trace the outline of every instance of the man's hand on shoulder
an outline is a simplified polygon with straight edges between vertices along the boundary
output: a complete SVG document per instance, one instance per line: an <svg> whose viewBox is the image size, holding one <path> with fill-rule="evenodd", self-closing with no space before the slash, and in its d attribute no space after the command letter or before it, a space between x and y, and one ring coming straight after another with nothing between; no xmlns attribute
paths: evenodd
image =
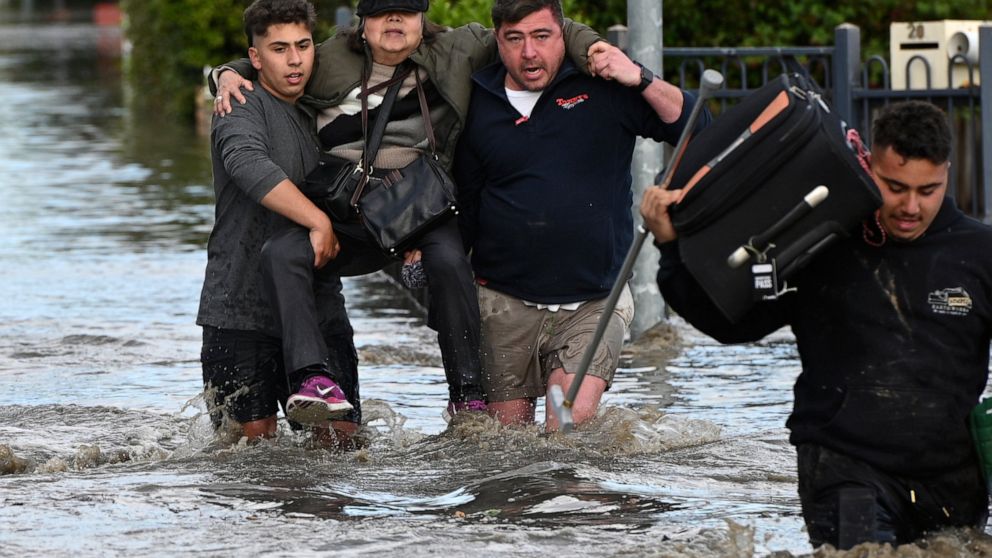
<svg viewBox="0 0 992 558"><path fill-rule="evenodd" d="M603 41L599 41L590 46L588 53L588 64L590 74L604 79L616 81L623 85L630 87L639 86L641 81L641 67L624 54L620 48Z"/></svg>
<svg viewBox="0 0 992 558"><path fill-rule="evenodd" d="M615 81L627 87L636 88L665 123L675 122L681 116L684 98L680 89L657 77L651 72L628 57L617 47L605 42L597 42L588 49L590 75Z"/></svg>
<svg viewBox="0 0 992 558"><path fill-rule="evenodd" d="M214 113L221 117L231 113L233 109L231 98L235 99L241 104L245 104L246 99L241 91L241 87L249 91L254 91L253 83L232 70L222 70L217 77L217 93L214 103Z"/></svg>

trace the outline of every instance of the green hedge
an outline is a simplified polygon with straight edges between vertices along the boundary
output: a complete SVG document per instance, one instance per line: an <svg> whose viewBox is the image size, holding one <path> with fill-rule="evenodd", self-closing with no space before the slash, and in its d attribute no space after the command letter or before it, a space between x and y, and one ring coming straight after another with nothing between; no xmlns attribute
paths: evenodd
<svg viewBox="0 0 992 558"><path fill-rule="evenodd" d="M665 46L724 47L755 46L822 46L832 44L834 28L841 23L852 23L862 28L863 52L888 54L889 23L893 21L919 21L949 19L992 20L992 0L931 0L927 1L897 0L840 0L836 1L818 0L658 0L663 6L663 38ZM589 24L604 34L611 25L627 23L627 0L563 0L565 14L572 18ZM470 19L491 25L489 14L491 0L433 0L430 15L439 23L458 25Z"/></svg>
<svg viewBox="0 0 992 558"><path fill-rule="evenodd" d="M941 1L883 0L841 0L832 2L821 0L760 1L754 0L664 0L664 43L669 46L722 46L726 47L749 46L821 46L833 44L834 27L842 23L851 23L861 28L863 53L887 55L889 51L889 24L894 21L922 21L948 19L992 19L989 0L945 0Z"/></svg>
<svg viewBox="0 0 992 558"><path fill-rule="evenodd" d="M242 28L242 13L252 0L122 0L121 4L125 17L125 34L131 45L126 67L130 84L135 92L133 99L144 113L191 119L194 107L194 97L197 87L204 83L203 67L246 55L247 43ZM318 39L327 36L338 3L328 0L314 3L317 8L321 26L315 34Z"/></svg>
<svg viewBox="0 0 992 558"><path fill-rule="evenodd" d="M227 53L245 52L246 45L241 28L241 14L246 4L244 0L122 0L122 7L125 14L125 34L131 45L126 67L129 81L135 93L133 97L141 110L160 106L160 111L147 113L188 118L192 116L195 87L203 82L203 67L216 62Z"/></svg>
<svg viewBox="0 0 992 558"><path fill-rule="evenodd" d="M587 24L599 30L605 35L606 30L612 25L626 22L626 0L563 0L563 9L567 17ZM476 21L488 26L492 24L490 13L492 0L431 0L429 16L432 21L454 27L470 21Z"/></svg>
<svg viewBox="0 0 992 558"><path fill-rule="evenodd" d="M877 0L869 2L862 0L800 0L778 1L750 0L657 0L663 2L664 44L668 46L799 46L832 44L835 25L848 21L862 28L863 53L888 54L888 26L891 21L950 19L992 19L991 0ZM241 27L241 14L251 0L122 0L126 21L125 33L132 46L127 69L136 94L134 98L169 116L191 117L195 87L203 83L202 67L245 55L246 44ZM590 24L604 34L609 26L626 21L626 0L563 0L568 17ZM445 25L457 26L468 21L478 21L490 26L491 0L432 0L429 14L432 20ZM319 41L328 35L340 0L314 1L322 23L315 36Z"/></svg>

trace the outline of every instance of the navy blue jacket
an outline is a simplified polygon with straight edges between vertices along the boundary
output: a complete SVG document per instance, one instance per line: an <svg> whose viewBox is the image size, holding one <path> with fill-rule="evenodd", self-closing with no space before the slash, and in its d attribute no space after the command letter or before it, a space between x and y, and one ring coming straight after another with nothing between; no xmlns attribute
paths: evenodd
<svg viewBox="0 0 992 558"><path fill-rule="evenodd" d="M676 241L662 246L662 264L657 280L667 302L692 325L722 342L754 341L785 325L791 325L803 367L796 383L794 408L787 424L792 444L816 443L893 473L919 479L976 462L968 427L968 416L983 392L989 372L989 351L992 332L992 259L987 255L992 242L992 229L962 214L948 197L924 235L910 242L887 241L880 248L869 245L858 236L842 241L821 254L788 283L799 289L772 302L760 303L737 324L729 324L680 262Z"/></svg>
<svg viewBox="0 0 992 558"><path fill-rule="evenodd" d="M633 236L631 177L630 166L636 135L676 143L696 99L684 91L683 115L673 124L665 124L636 89L583 74L567 59L535 105L530 118L525 121L509 102L504 89L505 68L499 62L476 72L468 119L455 160L455 175L462 212L460 216L466 243L472 250L472 262L477 278L491 288L527 300L545 303L565 303L606 297L616 279ZM700 128L710 121L708 112L700 117Z"/></svg>

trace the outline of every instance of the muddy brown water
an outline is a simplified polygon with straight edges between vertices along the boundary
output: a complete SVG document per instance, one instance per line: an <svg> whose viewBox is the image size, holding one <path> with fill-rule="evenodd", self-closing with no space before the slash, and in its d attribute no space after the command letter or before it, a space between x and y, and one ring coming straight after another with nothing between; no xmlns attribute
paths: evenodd
<svg viewBox="0 0 992 558"><path fill-rule="evenodd" d="M626 350L622 368L596 422L569 436L544 436L539 428L507 429L477 417L448 426L441 417L446 388L432 336L410 298L383 274L348 280L345 288L361 355L369 448L344 454L314 449L284 428L275 441L249 446L218 437L209 426L200 394L199 331L194 322L212 212L207 144L188 127L135 111L134 92L122 84L117 32L84 25L0 25L0 451L0 555L225 555L460 556L795 556L809 554L795 490L794 454L784 427L798 364L791 337L783 331L754 346L721 347L676 321ZM986 556L992 552L988 536L955 531L898 551L866 545L851 556Z"/></svg>

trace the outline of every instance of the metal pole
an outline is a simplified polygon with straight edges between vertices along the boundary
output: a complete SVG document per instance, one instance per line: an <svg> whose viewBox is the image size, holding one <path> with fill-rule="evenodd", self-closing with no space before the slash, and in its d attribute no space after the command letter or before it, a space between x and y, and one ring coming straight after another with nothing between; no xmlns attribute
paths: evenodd
<svg viewBox="0 0 992 558"><path fill-rule="evenodd" d="M619 274L606 301L591 342L586 348L569 387L568 395L564 394L560 385L554 384L549 387L548 396L553 411L559 422L561 431L567 433L575 426L571 409L594 355L609 323L625 283L624 278L631 270L641 249L649 234L643 226L639 226ZM707 99L724 84L724 76L715 70L705 70L701 76L698 102L693 108L671 156L664 174L659 183L660 187L667 188L680 161Z"/></svg>
<svg viewBox="0 0 992 558"><path fill-rule="evenodd" d="M658 76L662 76L662 0L629 0L627 12L629 32L629 56L646 66ZM641 252L634 266L630 285L636 310L631 327L631 337L635 339L664 318L664 304L655 280L660 258L657 250L647 250ZM634 151L631 170L633 182L633 213L636 227L640 227L642 222L638 208L645 189L654 184L662 163L663 153L661 143L638 138Z"/></svg>
<svg viewBox="0 0 992 558"><path fill-rule="evenodd" d="M619 48L624 52L629 54L630 49L629 38L629 29L625 26L621 24L616 24L609 27L607 31L607 41Z"/></svg>
<svg viewBox="0 0 992 558"><path fill-rule="evenodd" d="M983 206L981 216L986 223L992 222L992 26L984 26L979 27L979 74L982 78L980 86L981 142L981 167L982 171L981 180L982 201Z"/></svg>
<svg viewBox="0 0 992 558"><path fill-rule="evenodd" d="M852 126L856 123L853 112L853 89L857 86L860 73L860 29L856 26L849 23L842 23L835 28L835 45L832 68L833 90L832 103L840 118Z"/></svg>
<svg viewBox="0 0 992 558"><path fill-rule="evenodd" d="M338 30L344 30L351 26L353 15L352 10L346 6L339 6L335 11L335 24Z"/></svg>

